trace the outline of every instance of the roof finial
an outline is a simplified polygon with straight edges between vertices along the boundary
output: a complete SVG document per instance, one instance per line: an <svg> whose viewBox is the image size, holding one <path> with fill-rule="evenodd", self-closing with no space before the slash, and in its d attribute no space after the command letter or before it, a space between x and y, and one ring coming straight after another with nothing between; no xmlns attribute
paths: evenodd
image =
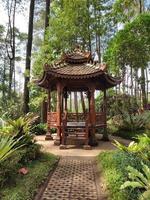
<svg viewBox="0 0 150 200"><path fill-rule="evenodd" d="M74 52L82 52L81 47L79 44L76 44L74 50Z"/></svg>

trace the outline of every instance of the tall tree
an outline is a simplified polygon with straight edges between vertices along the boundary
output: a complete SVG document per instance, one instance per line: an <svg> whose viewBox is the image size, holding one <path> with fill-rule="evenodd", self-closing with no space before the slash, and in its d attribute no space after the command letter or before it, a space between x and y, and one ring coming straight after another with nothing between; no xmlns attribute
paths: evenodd
<svg viewBox="0 0 150 200"><path fill-rule="evenodd" d="M48 26L49 28L49 22L50 8L50 0L46 0L46 5L45 18L45 32L47 28Z"/></svg>
<svg viewBox="0 0 150 200"><path fill-rule="evenodd" d="M145 74L145 70L147 66L150 59L149 54L150 48L149 44L150 38L149 31L150 33L150 15L147 13L139 15L134 21L133 21L125 26L124 29L118 32L110 44L110 45L106 53L106 58L108 65L110 65L116 72L116 67L117 69L117 73L122 70L126 72L125 68L130 67L130 69L134 69L134 73L135 72L140 69L141 73L140 77L138 77L139 81L141 87L142 95L143 106L145 106L147 101L146 99ZM132 84L131 82L132 86L135 86Z"/></svg>
<svg viewBox="0 0 150 200"><path fill-rule="evenodd" d="M29 111L29 86L28 86L30 79L31 60L32 43L33 37L33 26L34 14L35 0L31 0L30 3L29 17L28 34L27 46L26 53L26 58L25 75L24 92L23 107L23 111L24 113L28 113Z"/></svg>

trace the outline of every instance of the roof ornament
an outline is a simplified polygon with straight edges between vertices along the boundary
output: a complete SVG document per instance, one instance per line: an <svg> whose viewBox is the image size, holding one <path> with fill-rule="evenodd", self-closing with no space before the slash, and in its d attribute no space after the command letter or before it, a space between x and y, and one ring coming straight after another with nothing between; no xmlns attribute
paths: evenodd
<svg viewBox="0 0 150 200"><path fill-rule="evenodd" d="M96 69L100 69L102 71L106 71L107 65L106 67L106 63L96 63L95 68Z"/></svg>

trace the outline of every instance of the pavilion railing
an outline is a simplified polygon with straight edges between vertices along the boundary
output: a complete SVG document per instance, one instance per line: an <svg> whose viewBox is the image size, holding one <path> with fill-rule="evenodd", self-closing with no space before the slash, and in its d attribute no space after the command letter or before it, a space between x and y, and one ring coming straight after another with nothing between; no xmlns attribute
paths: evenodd
<svg viewBox="0 0 150 200"><path fill-rule="evenodd" d="M48 112L47 115L47 123L49 127L53 128L57 127L57 112Z"/></svg>
<svg viewBox="0 0 150 200"><path fill-rule="evenodd" d="M62 116L62 121L66 123L67 126L67 122L86 122L90 123L89 114L90 113L83 114L85 113L77 113L79 114L73 113L63 113ZM106 114L103 112L97 112L95 117L96 121L95 119L95 125L98 126L106 126ZM48 112L47 117L48 126L53 127L57 127L57 112Z"/></svg>
<svg viewBox="0 0 150 200"><path fill-rule="evenodd" d="M96 115L96 126L100 126L103 127L104 126L105 128L106 124L106 114L103 112L97 112Z"/></svg>

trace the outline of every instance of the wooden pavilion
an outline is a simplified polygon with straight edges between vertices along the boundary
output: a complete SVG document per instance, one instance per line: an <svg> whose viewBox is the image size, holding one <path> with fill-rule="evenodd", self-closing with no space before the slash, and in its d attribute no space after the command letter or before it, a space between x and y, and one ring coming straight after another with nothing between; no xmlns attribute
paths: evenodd
<svg viewBox="0 0 150 200"><path fill-rule="evenodd" d="M49 65L45 63L44 70L42 79L38 81L38 86L45 88L48 92L48 102L47 117L48 131L45 139L53 139L51 133L51 128L57 128L57 136L54 142L55 145L60 145L60 148L65 148L66 144L70 144L72 140L83 144L85 149L90 149L90 144L94 143L95 137L95 131L98 129L105 129L103 139L108 139L106 131L106 111L107 107L106 102L106 90L117 85L121 83L121 79L110 76L106 71L106 65L98 63L93 63L92 61L91 52L83 52L77 49L76 51L69 53L64 54L59 62ZM87 109L84 109L84 113L73 113L68 111L67 99L70 92L83 92L86 94L88 105ZM98 112L95 111L95 95L94 97L95 90L101 90L103 93L103 105L100 111ZM57 101L56 112L52 112L51 107L51 91L57 91Z"/></svg>

